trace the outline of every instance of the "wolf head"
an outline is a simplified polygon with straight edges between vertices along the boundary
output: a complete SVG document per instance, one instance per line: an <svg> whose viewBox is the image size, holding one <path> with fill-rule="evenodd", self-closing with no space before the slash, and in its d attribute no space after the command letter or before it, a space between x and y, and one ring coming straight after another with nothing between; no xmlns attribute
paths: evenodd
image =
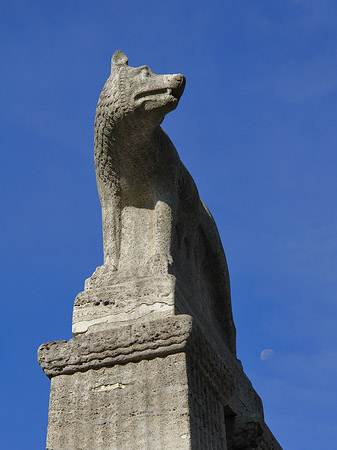
<svg viewBox="0 0 337 450"><path fill-rule="evenodd" d="M142 123L154 126L160 124L164 118L166 114L175 109L184 90L185 84L185 78L182 74L164 75L155 75L148 66L132 67L128 65L128 59L126 55L120 51L116 51L112 57L111 64L111 74L104 86L98 104L104 111L104 116L113 122L117 122L125 117L134 116L138 117Z"/></svg>

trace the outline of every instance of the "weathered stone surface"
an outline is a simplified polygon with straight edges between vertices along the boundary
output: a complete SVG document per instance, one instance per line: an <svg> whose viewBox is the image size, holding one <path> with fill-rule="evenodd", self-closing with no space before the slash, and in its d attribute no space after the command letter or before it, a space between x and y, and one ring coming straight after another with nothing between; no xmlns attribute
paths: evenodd
<svg viewBox="0 0 337 450"><path fill-rule="evenodd" d="M235 388L233 378L229 372L224 360L216 354L211 345L194 322L191 316L181 315L155 321L125 326L117 330L104 331L76 336L68 342L64 341L56 341L41 345L38 352L39 365L50 378L63 374L72 374L78 372L132 362L184 352L194 361L219 397L225 405L234 394ZM227 358L235 361L227 349Z"/></svg>
<svg viewBox="0 0 337 450"><path fill-rule="evenodd" d="M67 449L74 450L132 448L141 448L147 435L148 442L144 448L156 449L231 450L251 448L261 450L276 450L281 449L264 423L261 401L243 371L240 363L223 344L208 341L192 317L181 315L144 323L128 325L116 330L87 333L75 337L69 341L55 341L41 346L39 350L39 363L47 375L52 379L48 431L48 448L55 450ZM138 389L144 394L144 382L152 398L144 405L144 396L139 396ZM134 438L140 446L132 447ZM169 435L174 435L176 439L169 440ZM185 402L185 410L180 406ZM87 431L84 436L84 423ZM86 440L81 439L82 434Z"/></svg>
<svg viewBox="0 0 337 450"><path fill-rule="evenodd" d="M39 363L51 381L47 450L282 450L264 422L262 402L244 373L240 362L236 357L235 326L232 318L229 278L225 255L214 220L201 200L191 177L181 162L173 145L160 126L165 115L176 107L184 89L186 79L181 75L154 75L147 66L135 68L127 66L127 57L118 50L112 57L111 75L104 86L98 102L95 124L95 160L97 183L102 209L104 262L85 283L85 289L75 300L73 319L73 338L69 341L56 341L41 345L38 354Z"/></svg>
<svg viewBox="0 0 337 450"><path fill-rule="evenodd" d="M79 295L75 302L73 318L73 333L93 332L100 329L117 327L123 323L184 313L195 316L204 330L211 328L224 340L232 353L236 355L235 328L232 316L229 279L226 259L216 225L210 213L200 198L193 180L181 161L172 143L160 126L166 114L176 108L185 86L185 78L182 74L166 75L155 75L148 66L130 67L124 54L118 51L113 55L110 76L104 86L98 102L95 121L95 160L97 184L102 210L104 262L86 282L84 292Z"/></svg>
<svg viewBox="0 0 337 450"><path fill-rule="evenodd" d="M226 417L226 433L228 449L233 450L282 450L278 443L262 419L254 416L250 418L244 416L235 415Z"/></svg>
<svg viewBox="0 0 337 450"><path fill-rule="evenodd" d="M223 360L212 349L212 345L200 334L191 316L175 316L162 320L125 326L117 330L89 333L77 336L68 342L57 341L42 345L39 350L39 363L47 375L52 378L47 443L48 448L55 450L122 449L197 449L222 450L227 448L224 407L235 393L235 386ZM233 357L227 350L229 358Z"/></svg>
<svg viewBox="0 0 337 450"><path fill-rule="evenodd" d="M118 450L169 449L186 450L190 449L190 435L187 375L185 365L185 355L180 353L160 358L93 370L84 373L78 372L71 375L63 375L52 377L47 442L47 448L54 450Z"/></svg>

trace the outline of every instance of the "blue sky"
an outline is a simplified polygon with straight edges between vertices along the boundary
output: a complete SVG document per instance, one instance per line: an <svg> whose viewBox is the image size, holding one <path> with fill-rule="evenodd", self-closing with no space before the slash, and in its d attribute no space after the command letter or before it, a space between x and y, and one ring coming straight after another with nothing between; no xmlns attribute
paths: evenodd
<svg viewBox="0 0 337 450"><path fill-rule="evenodd" d="M2 218L1 223L2 327L1 414L3 448L33 450L45 448L48 406L49 382L35 361L38 345L51 340L71 338L71 316L75 296L82 290L84 281L102 261L102 246L100 208L96 189L93 158L93 125L96 101L109 72L111 54L118 48L128 54L130 66L148 64L155 73L184 73L188 81L178 109L166 118L163 125L196 182L201 196L215 216L227 256L231 278L233 307L238 336L238 356L264 404L267 423L285 450L336 449L337 432L335 420L337 365L337 211L336 207L337 89L337 4L332 0L278 0L139 1L77 0L42 1L0 0L0 44L2 59L0 91L1 105L0 117ZM274 355L261 361L260 352L272 348Z"/></svg>

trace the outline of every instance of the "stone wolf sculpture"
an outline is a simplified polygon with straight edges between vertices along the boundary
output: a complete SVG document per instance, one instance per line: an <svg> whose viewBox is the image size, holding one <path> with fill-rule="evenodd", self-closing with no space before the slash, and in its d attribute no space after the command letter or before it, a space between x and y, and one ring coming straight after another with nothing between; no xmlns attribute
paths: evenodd
<svg viewBox="0 0 337 450"><path fill-rule="evenodd" d="M148 66L130 67L126 55L118 51L112 56L111 73L103 88L98 101L95 120L95 163L98 191L102 209L104 263L86 282L85 291L76 298L74 312L74 334L84 332L141 317L151 317L155 314L173 314L188 313L221 337L232 353L236 355L235 328L232 315L228 269L225 256L216 225L208 209L200 199L194 181L182 163L173 144L160 126L166 114L175 109L184 90L185 80L184 75L155 75Z"/></svg>

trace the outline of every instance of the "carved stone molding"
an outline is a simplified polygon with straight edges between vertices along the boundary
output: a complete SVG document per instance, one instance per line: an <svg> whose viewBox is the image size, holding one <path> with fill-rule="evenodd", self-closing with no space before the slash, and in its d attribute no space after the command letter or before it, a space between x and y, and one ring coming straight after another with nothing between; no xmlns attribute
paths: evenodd
<svg viewBox="0 0 337 450"><path fill-rule="evenodd" d="M159 357L164 357L171 354L186 352L188 356L199 368L220 397L226 396L226 404L233 395L235 388L228 368L220 356L215 353L211 345L202 334L192 317L187 315L179 315L140 324L138 323L114 329L79 335L68 341L54 341L41 345L38 351L38 360L41 367L49 378L62 375L121 364Z"/></svg>

